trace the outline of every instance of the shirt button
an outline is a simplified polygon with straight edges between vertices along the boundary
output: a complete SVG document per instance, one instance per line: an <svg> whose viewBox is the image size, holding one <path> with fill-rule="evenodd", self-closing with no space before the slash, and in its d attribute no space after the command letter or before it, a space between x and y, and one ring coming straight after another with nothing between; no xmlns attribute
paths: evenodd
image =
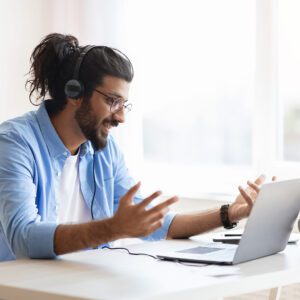
<svg viewBox="0 0 300 300"><path fill-rule="evenodd" d="M60 176L61 174L62 173L58 171L56 174L58 175L56 176Z"/></svg>

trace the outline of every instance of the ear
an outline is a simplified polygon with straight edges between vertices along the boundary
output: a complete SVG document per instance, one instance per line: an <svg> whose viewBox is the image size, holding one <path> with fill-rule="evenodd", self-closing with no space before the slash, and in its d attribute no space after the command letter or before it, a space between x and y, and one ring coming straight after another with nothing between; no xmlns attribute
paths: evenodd
<svg viewBox="0 0 300 300"><path fill-rule="evenodd" d="M83 99L83 98L74 99L70 98L67 97L66 100L68 104L68 106L73 107L75 109L79 108L81 106Z"/></svg>

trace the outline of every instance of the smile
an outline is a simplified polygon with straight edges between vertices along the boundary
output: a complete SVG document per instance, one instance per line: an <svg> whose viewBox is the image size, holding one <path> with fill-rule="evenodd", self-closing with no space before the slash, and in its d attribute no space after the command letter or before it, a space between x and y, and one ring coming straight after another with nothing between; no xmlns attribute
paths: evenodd
<svg viewBox="0 0 300 300"><path fill-rule="evenodd" d="M105 130L103 130L105 134L108 134L110 130L112 127L110 123L106 123L102 124L104 129Z"/></svg>

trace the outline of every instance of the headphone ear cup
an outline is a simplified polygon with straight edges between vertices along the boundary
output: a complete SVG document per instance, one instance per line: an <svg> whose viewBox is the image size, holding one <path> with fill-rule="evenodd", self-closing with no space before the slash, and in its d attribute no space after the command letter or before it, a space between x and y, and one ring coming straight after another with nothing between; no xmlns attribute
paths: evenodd
<svg viewBox="0 0 300 300"><path fill-rule="evenodd" d="M73 99L77 99L82 97L84 93L84 88L81 82L75 79L71 79L73 80L69 80L65 85L64 90L66 97Z"/></svg>

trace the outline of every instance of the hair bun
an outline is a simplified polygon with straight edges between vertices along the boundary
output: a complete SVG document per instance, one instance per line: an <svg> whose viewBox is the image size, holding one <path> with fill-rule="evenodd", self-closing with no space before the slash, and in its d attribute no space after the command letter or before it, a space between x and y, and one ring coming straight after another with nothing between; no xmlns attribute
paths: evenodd
<svg viewBox="0 0 300 300"><path fill-rule="evenodd" d="M73 44L68 41L61 41L61 42L54 44L55 51L60 62L62 61L68 56L76 52L77 47L73 45Z"/></svg>

